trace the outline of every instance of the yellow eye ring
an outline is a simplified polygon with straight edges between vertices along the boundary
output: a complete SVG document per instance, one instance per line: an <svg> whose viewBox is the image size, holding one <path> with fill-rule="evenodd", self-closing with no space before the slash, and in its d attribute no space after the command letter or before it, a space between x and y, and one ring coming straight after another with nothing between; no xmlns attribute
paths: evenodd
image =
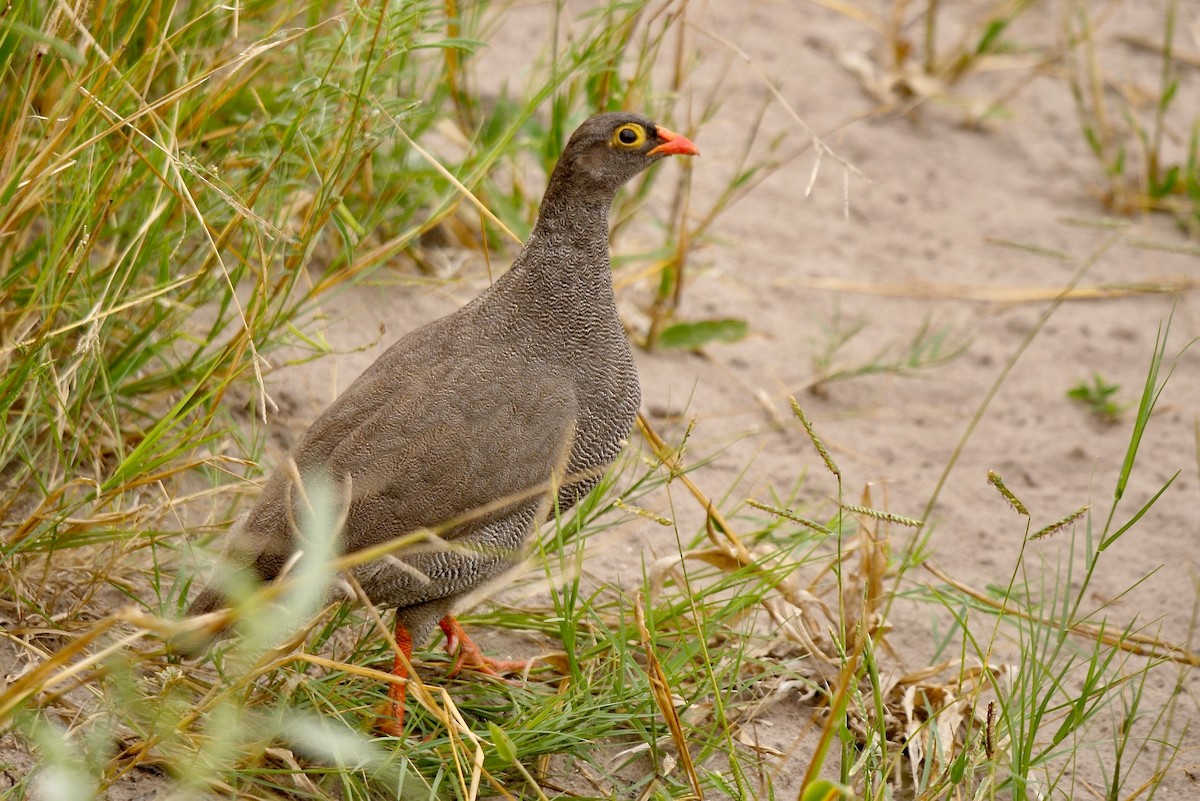
<svg viewBox="0 0 1200 801"><path fill-rule="evenodd" d="M617 147L630 149L637 148L645 143L647 136L645 128L639 124L633 123L627 123L617 128L613 135L612 144Z"/></svg>

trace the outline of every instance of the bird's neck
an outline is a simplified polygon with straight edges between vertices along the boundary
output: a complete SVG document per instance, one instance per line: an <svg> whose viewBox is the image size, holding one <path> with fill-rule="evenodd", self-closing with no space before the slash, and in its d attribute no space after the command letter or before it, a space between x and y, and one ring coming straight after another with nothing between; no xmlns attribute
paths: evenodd
<svg viewBox="0 0 1200 801"><path fill-rule="evenodd" d="M538 281L575 289L587 286L611 286L609 250L609 210L614 198L573 195L570 199L549 196L555 193L549 192L540 209L538 218L526 246L518 260L520 268L537 277Z"/></svg>
<svg viewBox="0 0 1200 801"><path fill-rule="evenodd" d="M572 365L570 369L592 369L598 351L629 351L618 314L609 255L608 210L614 198L590 199L577 193L548 193L528 241L509 272L478 300L481 308L496 309L494 338L516 335L528 343L531 331L541 331L530 347L546 350L547 357Z"/></svg>

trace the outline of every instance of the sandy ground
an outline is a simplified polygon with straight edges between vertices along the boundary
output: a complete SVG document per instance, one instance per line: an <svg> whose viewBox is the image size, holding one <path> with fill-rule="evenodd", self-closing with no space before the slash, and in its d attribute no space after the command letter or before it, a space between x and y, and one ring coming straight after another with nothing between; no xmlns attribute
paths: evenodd
<svg viewBox="0 0 1200 801"><path fill-rule="evenodd" d="M1132 246L1135 238L1179 245L1187 241L1166 217L1126 219L1134 228L1111 244L1112 231L1070 222L1101 219L1099 168L1087 149L1062 70L1053 66L1027 82L1037 54L1061 41L1061 3L1041 3L1006 36L1035 52L1001 63L954 88L955 102L928 100L911 116L866 116L880 105L846 64L879 59L883 41L867 27L815 4L786 0L691 6L694 41L707 54L691 80L699 87L723 75L727 100L695 137L704 157L694 164L693 220L726 183L766 89L759 67L772 77L785 101L818 133L841 128L823 141L862 174L847 173L832 155L824 157L811 195L805 191L814 167L812 150L787 163L715 223L710 242L696 253L682 316L737 317L751 321L752 334L739 344L710 346L704 353L639 353L645 410L664 434L677 436L687 418L696 417L689 458L719 454L693 477L711 496L771 500L771 487L785 491L805 474L800 497L827 514L836 488L787 405L795 394L842 469L846 498L855 502L868 484L876 507L919 518L967 426L1011 356L1083 260L1098 256L1081 284L1167 284L1200 278L1200 257ZM1035 530L1089 503L1102 526L1133 425L1132 412L1107 425L1066 397L1067 389L1096 372L1120 387L1118 399L1137 401L1159 330L1174 310L1167 360L1200 333L1197 293L1129 292L1101 299L1066 300L1020 358L963 450L930 514L932 560L959 580L977 588L1008 581L1026 526L985 480L993 468L1030 510ZM1181 357L1151 420L1117 519L1127 520L1178 470L1180 476L1131 533L1106 552L1089 597L1119 626L1133 621L1169 641L1187 638L1200 556L1196 429L1200 406L1200 352ZM486 283L470 260L461 281L414 289L401 275L377 277L393 287L351 289L325 305L328 340L342 355L303 366L276 369L269 381L282 410L271 420L273 442L283 447L378 354L402 334L465 303ZM839 319L843 329L861 321L863 330L833 358L835 367L859 366L884 349L894 353L927 321L965 351L946 365L910 376L872 375L811 387ZM1099 35L1101 56L1126 88L1154 96L1158 59L1123 42L1124 34L1160 36L1165 2L1125 2ZM549 3L512 10L483 57L490 80L519 82L531 48L542 47ZM614 576L646 554L673 550L675 535L648 522L621 527L590 567L599 576ZM889 641L915 665L922 664L931 610L899 607ZM1200 107L1200 71L1182 66L1174 145L1178 149ZM1197 736L1184 739L1192 749L1164 781L1158 799L1194 799ZM960 125L967 101L987 100L1020 83L1024 87L981 129ZM763 121L766 134L786 133L785 151L799 149L808 136L776 101ZM1031 546L1031 566L1065 560L1079 525ZM1180 3L1179 49L1200 53L1200 8ZM951 42L979 3L944 4L944 37ZM645 285L621 290L631 327L644 326ZM1181 710L1197 723L1199 681L1194 671L1183 678ZM1076 264L993 243L997 239L1065 251ZM808 759L799 753L780 771L782 798ZM675 512L684 531L696 530L699 511L681 502ZM1147 706L1162 704L1171 689L1163 672ZM796 725L804 716L781 710L776 728ZM709 34L716 32L750 56L743 61ZM676 120L688 119L685 99Z"/></svg>
<svg viewBox="0 0 1200 801"><path fill-rule="evenodd" d="M701 88L722 76L727 100L696 137L704 156L694 165L693 220L700 216L734 171L744 138L766 92L761 68L797 114L832 148L862 175L825 156L811 195L805 195L815 161L811 150L782 167L715 223L710 243L696 254L681 316L749 319L753 334L739 344L708 347L702 355L673 352L638 355L647 412L665 433L678 435L688 417L697 419L688 452L694 458L720 453L694 477L711 496L765 500L806 474L800 496L827 513L836 487L788 408L787 396L795 394L841 467L847 500L856 500L869 484L875 505L920 518L965 430L1004 367L1083 261L1094 260L1080 286L1195 283L1198 257L1135 246L1138 239L1178 245L1187 241L1166 217L1125 219L1133 228L1114 240L1112 230L1078 223L1102 219L1100 169L1087 148L1061 66L1033 72L1039 57L1061 43L1061 4L1042 4L1007 34L1027 49L974 74L953 90L954 100L927 100L914 114L866 116L880 104L848 65L880 62L880 36L852 20L807 2L692 5L695 42L706 54L691 81ZM1132 411L1107 424L1065 394L1095 372L1119 386L1119 400L1137 402L1159 331L1175 309L1166 355L1169 363L1200 330L1196 292L1124 291L1105 298L1071 299L1058 308L1004 381L947 479L930 514L932 561L973 588L1008 582L1026 527L985 479L995 469L1031 512L1033 531L1091 503L1096 532L1104 523L1133 425ZM1181 357L1150 422L1117 519L1128 520L1177 470L1180 476L1131 533L1107 550L1088 597L1116 625L1136 621L1145 631L1179 643L1188 636L1198 557L1196 420L1200 410L1200 353ZM401 333L462 304L485 284L469 261L463 281L433 290L355 291L328 305L331 343L346 349L374 339L383 321L388 332L379 346L281 376L298 432L314 413ZM829 383L813 393L820 358L840 329L863 328L833 359L835 369L864 365L878 352L898 353L927 321L965 351L947 365L906 376L883 374ZM1102 63L1133 96L1154 97L1159 66L1156 56L1129 46L1125 36L1160 37L1165 3L1123 4L1098 37ZM548 9L537 3L512 11L483 58L492 80L518 81L530 48L540 44ZM618 576L646 554L670 553L675 535L648 522L613 531L589 566L598 576ZM915 665L924 664L933 610L900 606L890 642ZM1184 142L1200 101L1200 72L1182 68L1173 148ZM1087 522L1029 547L1031 569L1069 559L1072 536L1085 537ZM775 101L764 122L765 138L786 131L785 153L808 141L798 123ZM1186 753L1162 785L1159 798L1194 798L1194 755ZM999 115L978 128L961 125L967 111L1019 87ZM942 16L946 41L958 41L956 27L979 20L973 4L954 4ZM1180 50L1200 51L1200 12L1180 9ZM633 285L621 294L631 327L643 327L647 287ZM1200 721L1195 672L1183 680L1182 712ZM686 532L700 523L698 508L662 502ZM1164 671L1151 684L1150 710L1167 699L1173 674ZM807 761L801 754L778 773L783 794ZM1064 252L1072 262L996 243L1000 241ZM1099 782L1083 765L1079 778ZM751 59L732 57L731 43ZM676 119L687 120L686 98Z"/></svg>

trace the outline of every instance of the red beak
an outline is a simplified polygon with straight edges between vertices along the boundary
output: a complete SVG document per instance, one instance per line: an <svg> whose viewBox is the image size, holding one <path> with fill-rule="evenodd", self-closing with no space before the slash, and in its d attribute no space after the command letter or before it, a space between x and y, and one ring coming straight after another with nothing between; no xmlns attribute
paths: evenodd
<svg viewBox="0 0 1200 801"><path fill-rule="evenodd" d="M648 152L646 156L663 155L680 155L699 156L699 149L686 137L659 126L656 130L658 139L664 142Z"/></svg>

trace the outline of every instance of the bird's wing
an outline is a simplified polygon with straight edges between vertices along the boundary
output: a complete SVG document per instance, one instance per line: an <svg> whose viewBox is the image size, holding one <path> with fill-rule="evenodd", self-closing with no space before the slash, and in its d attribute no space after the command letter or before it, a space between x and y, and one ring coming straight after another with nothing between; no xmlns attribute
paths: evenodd
<svg viewBox="0 0 1200 801"><path fill-rule="evenodd" d="M366 373L315 422L294 454L302 473L318 470L338 486L349 480L350 494L345 536L346 551L368 547L424 527L442 530L449 539L473 530L468 521L494 520L517 504L540 503L554 478L560 478L574 435L577 406L572 389L518 349L475 342L446 342L444 336L430 348L419 342L388 355Z"/></svg>

